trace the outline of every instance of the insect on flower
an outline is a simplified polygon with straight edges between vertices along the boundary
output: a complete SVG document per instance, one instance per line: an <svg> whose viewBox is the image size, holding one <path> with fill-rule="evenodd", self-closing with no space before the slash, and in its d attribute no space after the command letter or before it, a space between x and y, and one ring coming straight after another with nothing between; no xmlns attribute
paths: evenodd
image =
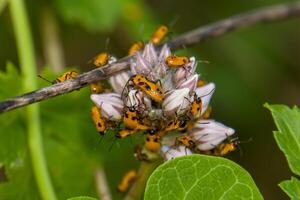
<svg viewBox="0 0 300 200"><path fill-rule="evenodd" d="M49 81L49 80L45 78L40 75L38 75L38 77L52 84L54 84L66 81L67 80L76 78L78 76L78 72L77 72L73 70L69 71L66 72L62 75L57 78L53 81Z"/></svg>
<svg viewBox="0 0 300 200"><path fill-rule="evenodd" d="M185 67L185 65L187 65L190 61L188 57L184 56L179 56L172 55L168 56L165 60L165 61L169 68L178 68Z"/></svg>
<svg viewBox="0 0 300 200"><path fill-rule="evenodd" d="M118 138L121 139L132 135L138 132L136 131L138 130L123 129L122 129L115 135L117 139Z"/></svg>
<svg viewBox="0 0 300 200"><path fill-rule="evenodd" d="M167 26L163 25L162 25L158 27L153 34L150 39L150 42L154 44L155 45L156 45L160 44L163 39L165 38L169 31L169 28Z"/></svg>
<svg viewBox="0 0 300 200"><path fill-rule="evenodd" d="M150 129L152 130L147 131L146 136L145 147L148 151L153 152L158 152L160 149L161 145L160 141L160 137L156 134L156 130Z"/></svg>
<svg viewBox="0 0 300 200"><path fill-rule="evenodd" d="M122 179L118 186L118 191L123 193L127 191L130 186L135 180L137 177L137 172L135 170L131 170L127 172Z"/></svg>
<svg viewBox="0 0 300 200"><path fill-rule="evenodd" d="M187 135L183 135L185 136L180 136L176 138L175 142L175 146L179 146L182 145L192 150L194 150L196 148L196 144L192 139L192 138Z"/></svg>
<svg viewBox="0 0 300 200"><path fill-rule="evenodd" d="M135 42L129 49L128 54L129 56L133 55L137 52L143 49L144 47L144 43L141 41L137 41L139 42Z"/></svg>
<svg viewBox="0 0 300 200"><path fill-rule="evenodd" d="M150 98L156 102L161 103L162 103L163 99L164 99L164 95L163 91L161 87L158 83L153 82L147 79L145 76L136 74L137 75L134 75L129 79L126 87L125 88L131 87L133 86L140 90L150 97ZM130 83L130 82L133 84L132 86ZM122 97L124 95L123 93Z"/></svg>
<svg viewBox="0 0 300 200"><path fill-rule="evenodd" d="M101 115L100 109L95 106L94 105L91 109L91 116L94 123L98 132L100 135L104 135L106 130L106 122L105 120Z"/></svg>
<svg viewBox="0 0 300 200"><path fill-rule="evenodd" d="M138 112L135 108L134 106L130 107L126 107L124 112L123 121L125 126L130 129L141 130L145 130L149 129L149 127L141 123L140 118Z"/></svg>

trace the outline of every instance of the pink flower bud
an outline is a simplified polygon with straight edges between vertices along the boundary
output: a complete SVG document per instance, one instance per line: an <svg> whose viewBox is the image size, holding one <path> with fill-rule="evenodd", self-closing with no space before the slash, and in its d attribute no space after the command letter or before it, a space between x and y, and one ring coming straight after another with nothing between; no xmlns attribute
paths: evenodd
<svg viewBox="0 0 300 200"><path fill-rule="evenodd" d="M195 94L196 92L197 97L201 97L202 105L201 115L206 111L209 105L210 101L211 98L214 92L215 88L215 84L214 83L210 83L208 84L207 84L201 87L199 87L195 89Z"/></svg>
<svg viewBox="0 0 300 200"><path fill-rule="evenodd" d="M125 86L130 77L130 72L128 71L123 71L114 75L109 78L109 82L113 89L113 90L119 94L121 94L123 90L123 89Z"/></svg>
<svg viewBox="0 0 300 200"><path fill-rule="evenodd" d="M181 114L185 112L188 108L190 104L189 99L190 97L189 92L190 94L190 89L186 88L181 88L183 89L179 89L173 90L167 93L164 100L162 105L163 107L164 113L167 115Z"/></svg>
<svg viewBox="0 0 300 200"><path fill-rule="evenodd" d="M191 131L190 134L193 140L197 145L198 149L203 151L210 150L214 148L227 138L235 133L234 129L231 128L226 126L221 123L217 122L214 120L199 120L194 126Z"/></svg>
<svg viewBox="0 0 300 200"><path fill-rule="evenodd" d="M124 105L120 95L115 93L106 93L102 94L93 94L91 95L91 99L95 104L97 107L101 109L101 114L107 119L115 121L121 120L122 116L123 109Z"/></svg>
<svg viewBox="0 0 300 200"><path fill-rule="evenodd" d="M177 157L180 157L190 155L192 154L191 150L184 146L181 146L169 148L164 148L167 146L163 146L162 150L163 156L166 161L169 160L173 159Z"/></svg>

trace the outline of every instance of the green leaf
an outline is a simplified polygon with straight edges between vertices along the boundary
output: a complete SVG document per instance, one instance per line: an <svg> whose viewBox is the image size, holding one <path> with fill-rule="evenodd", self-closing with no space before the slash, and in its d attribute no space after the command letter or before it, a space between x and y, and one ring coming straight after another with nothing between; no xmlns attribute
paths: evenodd
<svg viewBox="0 0 300 200"><path fill-rule="evenodd" d="M39 198L32 171L32 167L30 164L30 159L27 146L26 135L23 115L22 114L22 109L18 110L14 110L6 113L0 114L0 166L1 170L0 175L0 192L0 200L20 199L33 200ZM2 99L16 95L21 92L21 88L17 81L22 78L12 63L7 63L6 72L0 71L0 85L4 86L0 88L0 99Z"/></svg>
<svg viewBox="0 0 300 200"><path fill-rule="evenodd" d="M279 185L281 188L281 189L285 191L289 197L293 200L299 200L300 198L300 181L297 179L293 177L292 176L291 180L287 180L280 183Z"/></svg>
<svg viewBox="0 0 300 200"><path fill-rule="evenodd" d="M98 200L96 198L85 196L80 196L76 197L69 198L66 200Z"/></svg>
<svg viewBox="0 0 300 200"><path fill-rule="evenodd" d="M278 130L279 131L274 131L274 136L279 147L284 153L288 161L289 166L293 173L300 175L300 156L299 158L300 152L300 110L296 106L292 109L284 105L273 105L265 104L265 107L269 109L271 112Z"/></svg>
<svg viewBox="0 0 300 200"><path fill-rule="evenodd" d="M119 17L120 13L121 5L121 1L119 0L107 1L109 0L55 0L54 2L57 9L59 13L62 17L67 23L78 23L88 30L92 31L96 31L110 29L115 25Z"/></svg>
<svg viewBox="0 0 300 200"><path fill-rule="evenodd" d="M148 181L145 193L145 200L156 199L195 199L199 200L204 199L214 200L219 199L263 199L249 173L238 165L228 159L201 155L193 155L177 158L169 161L158 167L151 176Z"/></svg>

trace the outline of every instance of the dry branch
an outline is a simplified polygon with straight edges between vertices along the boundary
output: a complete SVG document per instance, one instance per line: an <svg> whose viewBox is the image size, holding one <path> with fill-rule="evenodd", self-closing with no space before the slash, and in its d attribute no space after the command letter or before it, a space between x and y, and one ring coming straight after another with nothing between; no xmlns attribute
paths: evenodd
<svg viewBox="0 0 300 200"><path fill-rule="evenodd" d="M300 2L291 4L283 4L275 6L272 6L238 15L222 20L218 22L201 27L183 34L168 41L167 43L171 48L173 50L179 49L183 47L190 46L202 42L207 39L220 36L228 32L260 23L267 22L271 22L294 17L300 17ZM67 81L47 87L0 102L0 113L24 106L66 93L68 93L86 86L90 83L107 78L113 74L128 68L128 62L131 57L124 57L117 62L111 65L107 65L104 67L93 70L82 74L75 79Z"/></svg>

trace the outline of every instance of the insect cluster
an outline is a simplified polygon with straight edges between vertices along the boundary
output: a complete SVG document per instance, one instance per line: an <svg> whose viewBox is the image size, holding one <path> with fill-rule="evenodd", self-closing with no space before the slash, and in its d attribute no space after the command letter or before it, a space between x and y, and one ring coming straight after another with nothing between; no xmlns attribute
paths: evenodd
<svg viewBox="0 0 300 200"><path fill-rule="evenodd" d="M92 108L92 118L100 135L104 136L109 129L115 131L115 138L120 139L133 136L139 134L144 134L145 140L143 147L139 146L135 147L135 155L139 160L148 161L155 159L160 155L167 160L179 156L195 153L199 153L219 156L223 156L236 149L239 143L238 139L232 137L234 130L214 120L210 119L212 109L209 103L215 88L214 83L207 83L201 79L199 74L195 73L197 62L196 57L181 56L172 54L168 46L165 45L160 48L158 46L164 39L168 33L168 26L160 26L154 33L147 44L140 41L133 44L128 51L128 55L132 56L130 63L130 70L121 72L110 77L108 81L114 93L104 87L103 82L96 82L90 85L92 94L90 99L96 104ZM99 67L115 62L117 59L107 53L100 53L94 60L94 66ZM125 191L124 187L120 187L120 191ZM128 178L126 179L133 179L133 175Z"/></svg>

